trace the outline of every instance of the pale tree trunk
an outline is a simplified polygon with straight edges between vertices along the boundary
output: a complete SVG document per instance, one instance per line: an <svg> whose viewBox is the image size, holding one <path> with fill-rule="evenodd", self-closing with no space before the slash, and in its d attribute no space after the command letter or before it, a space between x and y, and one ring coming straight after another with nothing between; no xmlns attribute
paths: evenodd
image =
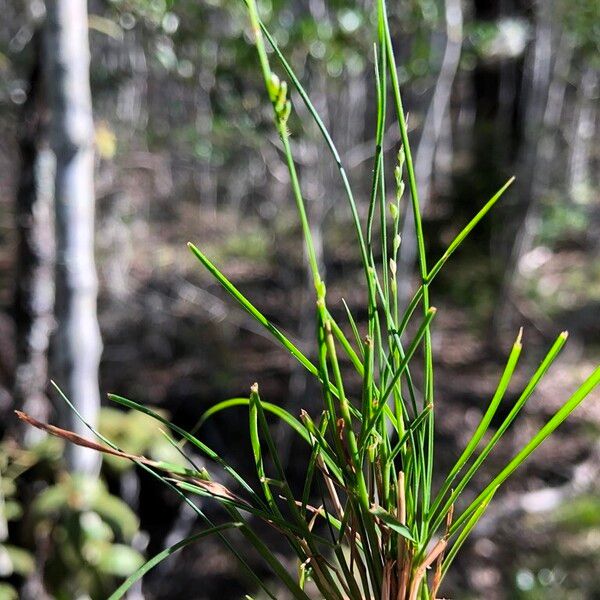
<svg viewBox="0 0 600 600"><path fill-rule="evenodd" d="M569 160L568 185L571 196L576 196L581 193L583 187L590 183L590 156L595 133L595 123L596 111L595 104L597 100L596 91L598 80L598 72L593 66L587 65L584 69L580 80L574 128L571 144L571 151Z"/></svg>
<svg viewBox="0 0 600 600"><path fill-rule="evenodd" d="M100 405L98 382L98 368L101 351L101 342L96 312L97 280L94 258L94 132L89 75L89 51L87 6L85 0L48 0L47 5L46 46L45 53L47 82L51 115L51 145L56 157L55 200L56 235L56 318L57 322L56 351L57 362L56 377L60 386L88 422L95 423ZM80 472L95 473L99 467L99 457L91 451L69 444L67 448L67 461L70 469ZM84 434L84 427L68 408L64 411L63 426Z"/></svg>
<svg viewBox="0 0 600 600"><path fill-rule="evenodd" d="M559 153L562 139L561 122L564 112L565 100L574 47L571 37L567 32L563 32L560 37L553 68L551 81L548 92L548 98L544 115L544 132L546 140L542 145L541 152L543 156L543 169L549 169L545 172L551 172L553 164L560 165L557 161L562 159Z"/></svg>
<svg viewBox="0 0 600 600"><path fill-rule="evenodd" d="M531 248L538 225L539 197L543 178L548 176L542 170L540 149L552 75L552 50L551 5L540 0L535 4L536 18L535 36L529 60L524 72L524 136L516 163L517 178L516 203L511 207L510 218L504 226L499 247L505 249L503 258L506 266L495 312L492 322L493 330L490 335L498 337L504 329L512 331L516 325L512 321L511 303L513 287L521 257Z"/></svg>
<svg viewBox="0 0 600 600"><path fill-rule="evenodd" d="M54 279L53 272L54 232L52 211L54 167L54 157L48 145L43 80L41 73L41 60L40 35L36 33L33 40L35 60L29 80L28 97L22 111L19 146L21 157L21 164L15 211L17 238L16 280L14 303L16 358L13 393L15 406L40 420L47 421L50 411L50 405L46 393L48 372L47 364L49 340L53 323ZM27 446L39 440L42 434L39 430L25 426L21 432Z"/></svg>
<svg viewBox="0 0 600 600"><path fill-rule="evenodd" d="M434 172L436 150L443 132L444 119L447 115L453 86L460 60L463 37L463 18L461 0L445 0L445 10L446 42L440 71L435 85L432 99L427 112L415 159L415 171L419 193L421 209L425 209L430 199ZM399 266L399 294L403 303L408 301L412 288L410 276L415 264L417 244L414 228L414 214L408 210L402 229L402 242Z"/></svg>
<svg viewBox="0 0 600 600"><path fill-rule="evenodd" d="M219 47L216 42L209 45L202 58L195 97L196 112L196 130L207 146L208 153L204 157L194 177L200 193L200 205L204 214L209 214L214 220L216 216L218 200L218 170L213 168L213 146L215 117L211 97L216 84L216 74L219 57Z"/></svg>

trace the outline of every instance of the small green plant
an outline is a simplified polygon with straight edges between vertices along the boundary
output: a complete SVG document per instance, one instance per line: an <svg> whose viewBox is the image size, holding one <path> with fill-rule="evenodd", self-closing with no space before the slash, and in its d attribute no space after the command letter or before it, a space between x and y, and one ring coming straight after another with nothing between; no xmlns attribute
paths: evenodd
<svg viewBox="0 0 600 600"><path fill-rule="evenodd" d="M433 267L428 264L416 181L384 0L377 0L376 82L377 118L372 184L366 223L361 222L352 189L333 141L300 82L259 18L255 0L245 1L274 120L282 145L302 230L316 297L316 345L313 359L305 354L254 306L200 250L190 243L192 253L238 304L321 384L323 405L318 415L302 410L299 418L260 398L258 385L253 385L248 397L223 401L207 411L201 424L218 412L240 406L247 407L252 451L258 477L258 489L200 439L143 405L115 395L109 397L120 405L152 416L177 437L201 450L230 481L227 485L213 481L209 473L192 465L187 469L123 452L101 435L102 445L23 417L34 424L71 441L136 462L178 493L207 525L205 529L158 554L128 579L110 598L120 598L138 578L175 551L208 535L217 535L236 556L258 588L275 600L274 592L248 566L241 547L234 546L225 532L234 528L256 550L290 594L296 600L320 597L330 600L434 600L446 572L500 486L563 421L600 382L600 366L470 502L459 502L464 490L521 411L567 340L566 331L560 334L496 431L488 430L515 371L522 347L521 332L517 336L496 390L474 434L439 489L434 489L434 364L430 329L437 310L430 303L430 284L470 232L493 207L513 181L509 180L461 231ZM293 156L288 123L293 114L288 83L271 70L267 43L321 132L339 172L352 215L368 301L365 337L348 309L350 340L330 312ZM396 266L401 245L399 233L402 214L411 210L416 230L420 284L405 311L399 310ZM269 430L267 412L285 422L310 448L302 490L293 491ZM388 205L383 153L389 86L401 141L394 173L395 199ZM257 520L280 532L298 559L297 573L289 573L258 532ZM191 499L195 495L212 498L222 506L230 520L215 525ZM361 392L352 394L340 362L348 362L362 380ZM313 506L317 488L324 491L321 502ZM185 447L173 438L172 443L185 453ZM405 183L410 191L405 202Z"/></svg>
<svg viewBox="0 0 600 600"><path fill-rule="evenodd" d="M30 450L23 450L11 441L4 441L0 446L0 598L9 600L18 599L18 592L13 583L16 578L24 578L32 574L35 568L35 561L33 555L21 544L11 541L9 534L9 528L22 518L24 510L18 494L18 486L19 478L30 469L46 459L56 457L56 448L61 446L60 440L50 439L44 444L40 444Z"/></svg>
<svg viewBox="0 0 600 600"><path fill-rule="evenodd" d="M35 537L50 542L51 548L44 563L44 582L48 590L58 598L78 597L83 594L93 597L104 597L115 584L115 578L125 578L138 569L144 562L143 556L129 545L139 528L138 518L129 506L119 498L110 494L104 482L88 475L63 473L55 484L47 488L37 496L31 507L31 522Z"/></svg>
<svg viewBox="0 0 600 600"><path fill-rule="evenodd" d="M46 590L56 598L91 597L105 597L116 584L137 570L144 562L143 556L128 545L139 530L138 518L128 505L119 498L110 494L105 484L96 477L66 474L62 462L64 444L58 439L48 437L28 449L22 449L12 441L5 441L0 448L0 575L0 594L0 598L19 598L14 584L33 575L36 570L43 579ZM36 481L45 480L49 483L30 503L23 503L21 497L27 497L27 477L33 470ZM29 550L35 546L35 554Z"/></svg>

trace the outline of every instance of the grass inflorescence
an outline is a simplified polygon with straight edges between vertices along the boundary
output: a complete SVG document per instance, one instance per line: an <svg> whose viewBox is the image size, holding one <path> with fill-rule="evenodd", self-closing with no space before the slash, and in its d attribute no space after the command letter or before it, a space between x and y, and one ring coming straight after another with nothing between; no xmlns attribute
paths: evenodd
<svg viewBox="0 0 600 600"><path fill-rule="evenodd" d="M258 553L293 598L306 600L317 595L328 600L433 600L460 547L481 518L497 490L600 382L598 367L553 416L470 502L459 502L462 493L518 415L565 344L567 333L560 334L499 427L491 434L489 428L516 369L522 349L521 331L517 336L496 389L472 437L438 489L434 488L434 441L435 381L431 331L437 310L430 303L430 284L475 226L491 210L511 184L512 178L490 199L454 239L440 258L429 268L414 168L384 0L377 0L377 32L375 50L377 118L371 191L366 222L362 224L352 189L335 144L296 75L260 19L255 0L245 0L275 127L279 135L300 222L315 294L316 335L314 353L306 355L247 298L194 244L189 245L191 252L233 299L321 384L322 408L317 415L302 409L298 418L279 406L262 400L256 383L247 397L226 400L210 408L190 434L145 406L112 394L111 400L154 417L174 435L173 443L185 454L183 443L192 445L222 469L230 481L229 487L214 481L206 470L178 467L124 454L179 493L205 523L207 528L157 555L120 587L111 598L119 598L154 565L182 547L208 535L218 535L238 559L253 581L268 597L275 598L274 591L249 568L241 548L235 547L224 533L235 527ZM311 235L311 229L292 150L288 121L292 114L290 91L295 89L324 138L340 176L354 224L357 249L361 259L367 302L366 334L363 338L349 308L345 306L351 340L332 316ZM250 482L199 438L196 431L218 412L244 406L248 412L250 440L259 485ZM269 429L267 414L282 420L307 444L310 451L301 494L293 492ZM401 250L401 218L410 210L414 218L420 283L406 309L400 310L396 265ZM393 175L394 199L388 204L383 154L385 125L389 95L401 142ZM285 538L297 559L297 573L289 573L259 534L258 520L274 528ZM222 505L230 520L216 525L190 499L195 495L211 498ZM348 362L362 381L360 392L352 394L340 362ZM267 43L289 82L271 70ZM57 428L50 432L80 444L86 442ZM108 440L94 446L101 451L120 453Z"/></svg>

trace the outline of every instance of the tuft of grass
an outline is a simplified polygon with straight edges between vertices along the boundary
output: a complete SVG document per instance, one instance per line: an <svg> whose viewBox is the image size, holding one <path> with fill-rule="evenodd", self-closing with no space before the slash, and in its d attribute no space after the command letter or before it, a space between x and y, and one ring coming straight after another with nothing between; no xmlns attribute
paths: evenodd
<svg viewBox="0 0 600 600"><path fill-rule="evenodd" d="M168 438L185 457L185 443L205 454L231 483L217 483L206 470L176 467L123 453L104 437L99 445L54 428L51 433L132 461L164 482L194 509L207 528L161 552L133 575L110 598L119 598L148 570L179 549L208 535L219 535L254 582L269 598L276 598L266 582L256 577L244 558L244 547L234 546L224 533L233 527L255 549L294 599L307 600L315 594L327 600L434 600L455 556L503 483L600 383L599 366L466 507L460 500L464 490L521 411L567 340L566 331L560 334L502 423L481 448L515 370L523 347L519 332L490 403L472 437L438 490L433 488L434 458L435 372L431 336L436 310L431 304L429 285L472 230L496 204L514 180L510 178L461 231L438 260L429 268L414 168L384 0L378 0L375 51L377 115L372 184L366 223L362 223L352 189L335 145L306 92L259 17L256 0L245 0L265 87L288 170L315 293L316 338L312 358L299 350L283 331L268 320L195 245L189 244L190 251L236 302L321 384L322 411L311 415L303 409L298 418L281 407L262 400L257 383L252 386L248 397L225 400L210 408L190 433L145 406L120 396L109 395L114 402L152 417L180 440ZM353 336L349 340L329 309L326 286L320 272L301 186L295 164L288 126L292 113L289 83L274 73L269 58L267 44L319 129L339 173L354 225L356 246L361 259L367 298L366 336L362 337L350 311L345 307ZM206 445L196 433L214 414L240 406L248 410L250 438L258 485L245 479L223 458ZM301 495L293 491L267 423L267 413L285 422L310 448ZM400 311L396 267L402 244L399 235L402 216L409 210L414 216L420 283L406 309ZM402 140L393 177L395 197L389 205L386 200L386 177L382 152L389 95ZM289 573L256 530L257 520L278 531L297 558L297 573ZM210 498L221 505L229 520L215 525L192 500L195 495ZM347 359L362 381L360 393L351 395L340 362ZM411 369L421 360L422 386L418 388ZM379 219L381 232L376 240L372 224Z"/></svg>

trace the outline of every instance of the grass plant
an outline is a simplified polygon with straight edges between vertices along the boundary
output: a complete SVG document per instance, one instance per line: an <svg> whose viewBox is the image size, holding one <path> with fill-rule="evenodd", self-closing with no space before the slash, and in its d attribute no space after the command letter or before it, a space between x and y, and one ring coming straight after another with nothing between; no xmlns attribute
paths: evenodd
<svg viewBox="0 0 600 600"><path fill-rule="evenodd" d="M190 433L140 403L110 394L111 401L154 417L175 439L171 440L185 455L187 443L210 459L214 469L222 470L218 484L205 469L176 467L123 453L104 437L94 443L53 427L49 432L136 462L174 490L196 511L206 528L160 553L125 581L110 598L119 598L152 567L181 548L211 534L222 539L263 594L276 599L275 592L249 568L243 547L234 546L226 534L235 528L264 561L292 598L303 600L318 597L328 600L434 600L454 557L485 512L496 491L600 382L600 367L595 369L577 390L470 502L461 501L465 489L534 393L538 383L556 359L567 338L566 331L560 334L497 430L490 432L490 426L516 370L522 348L522 336L519 332L489 404L465 449L439 486L434 486L434 456L435 374L431 332L437 310L431 305L430 284L475 226L488 214L512 183L512 177L463 228L439 259L429 268L416 179L385 1L376 0L375 68L377 115L372 182L366 222L362 223L351 185L335 145L300 81L259 18L256 0L246 0L249 20L275 128L278 133L299 218L315 295L315 351L307 356L241 292L194 244L189 244L191 252L231 297L320 383L323 407L316 415L295 407L298 416L262 399L255 383L246 398L228 399L210 408ZM320 131L338 171L354 224L357 251L361 259L367 302L366 334L364 338L346 305L351 340L344 333L344 327L332 317L312 238L309 220L294 157L288 122L292 114L291 89L295 90ZM258 481L248 481L224 458L207 446L198 433L214 414L241 407L248 413L250 443ZM310 450L301 491L289 481L270 432L267 415L283 420L306 444ZM401 220L409 210L414 218L420 283L406 309L400 310L396 266L401 248ZM389 96L401 141L392 179L395 191L389 204L383 152ZM277 530L297 558L297 571L291 574L260 535L259 521ZM216 524L193 502L194 495L211 498L220 504L229 520ZM362 381L360 393L351 393L341 362L349 363ZM283 73L278 77L271 65L270 57L276 58ZM37 427L50 428L21 415Z"/></svg>

